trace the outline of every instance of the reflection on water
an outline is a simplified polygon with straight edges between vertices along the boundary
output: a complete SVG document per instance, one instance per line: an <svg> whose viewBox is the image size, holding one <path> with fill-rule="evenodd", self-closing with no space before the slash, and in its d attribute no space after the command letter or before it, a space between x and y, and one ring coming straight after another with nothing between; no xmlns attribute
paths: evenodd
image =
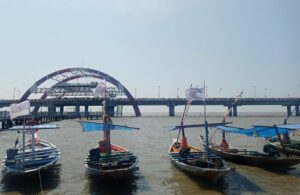
<svg viewBox="0 0 300 195"><path fill-rule="evenodd" d="M89 175L87 176L89 187L89 193L87 193L92 195L105 194L112 194L119 195L117 194L124 195L130 195L135 193L137 189L137 184L138 176L134 176L130 178L124 179L118 179L106 180L101 177L98 177L93 175Z"/></svg>
<svg viewBox="0 0 300 195"><path fill-rule="evenodd" d="M4 193L8 193L10 194L16 192L18 192L25 195L37 194L42 191L47 191L53 189L55 189L60 183L60 168L58 164L57 166L52 169L41 171L41 175L40 176L38 172L33 174L20 176L10 175L3 174L3 177L1 183L2 187L0 192ZM41 176L41 181L40 179Z"/></svg>
<svg viewBox="0 0 300 195"><path fill-rule="evenodd" d="M231 171L224 179L221 184L220 188L222 189L223 193L228 194L234 194L251 193L256 194L260 192L264 192L264 190L256 184L254 183L245 176L240 173L236 171Z"/></svg>
<svg viewBox="0 0 300 195"><path fill-rule="evenodd" d="M174 167L174 175L166 180L166 184L173 187L173 191L169 191L169 194L227 194L239 194L248 193L255 194L264 192L264 190L245 176L234 170L233 170L222 179L216 183L212 183L204 180L196 176L181 171ZM192 186L198 186L196 187L190 187Z"/></svg>

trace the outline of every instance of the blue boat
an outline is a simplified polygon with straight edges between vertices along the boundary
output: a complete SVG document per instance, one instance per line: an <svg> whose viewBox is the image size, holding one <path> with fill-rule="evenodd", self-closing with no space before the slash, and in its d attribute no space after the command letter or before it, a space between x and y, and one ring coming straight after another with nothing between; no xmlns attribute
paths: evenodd
<svg viewBox="0 0 300 195"><path fill-rule="evenodd" d="M22 141L19 145L19 135L17 139L16 138L15 145L11 148L7 149L6 156L3 157L2 163L4 174L11 175L23 175L36 173L42 170L50 169L54 167L59 159L61 154L58 148L53 144L37 136L37 131L41 129L57 129L60 127L57 125L29 125L27 126L15 126L7 130L8 131L22 132ZM26 134L30 134L30 138L26 141L25 140Z"/></svg>

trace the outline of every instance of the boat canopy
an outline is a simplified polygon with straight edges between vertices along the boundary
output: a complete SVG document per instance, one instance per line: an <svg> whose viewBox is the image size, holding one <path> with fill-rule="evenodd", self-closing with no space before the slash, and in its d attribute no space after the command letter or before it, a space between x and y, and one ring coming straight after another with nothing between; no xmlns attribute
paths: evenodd
<svg viewBox="0 0 300 195"><path fill-rule="evenodd" d="M111 123L107 124L103 123L87 122L80 122L81 125L84 132L100 131L107 130L135 130L140 128L124 126L120 125L115 125Z"/></svg>
<svg viewBox="0 0 300 195"><path fill-rule="evenodd" d="M280 134L287 134L289 130L296 130L300 128L300 124L296 124L294 125L290 125L272 126L254 126L251 128L246 129L242 128L225 126L217 126L217 129L219 129L226 132L242 134L249 136L259 137L263 137L267 138L268 137L272 137L277 135L276 130L277 128L277 132Z"/></svg>
<svg viewBox="0 0 300 195"><path fill-rule="evenodd" d="M277 126L281 128L286 128L290 130L296 130L300 129L300 124L291 124L287 125L283 125Z"/></svg>
<svg viewBox="0 0 300 195"><path fill-rule="evenodd" d="M26 129L24 130L33 130L48 129L58 129L60 128L58 124L45 124L47 125L43 124L45 125L35 125L27 126L29 125L24 126L22 125L14 126L7 130L10 131L14 131Z"/></svg>
<svg viewBox="0 0 300 195"><path fill-rule="evenodd" d="M164 127L166 130L171 131L179 129L188 128L194 128L205 127L205 124L192 124L190 125L182 125L174 126ZM222 125L231 124L232 122L223 122L219 123L208 123L207 126L210 127L214 127Z"/></svg>

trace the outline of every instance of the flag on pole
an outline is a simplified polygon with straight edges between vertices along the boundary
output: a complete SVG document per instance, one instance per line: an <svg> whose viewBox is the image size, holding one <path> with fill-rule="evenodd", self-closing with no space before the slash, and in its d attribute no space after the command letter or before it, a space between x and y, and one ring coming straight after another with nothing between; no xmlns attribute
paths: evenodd
<svg viewBox="0 0 300 195"><path fill-rule="evenodd" d="M186 90L186 96L188 101L190 102L194 100L204 100L205 98L205 89L203 88L193 87L191 86L190 88Z"/></svg>
<svg viewBox="0 0 300 195"><path fill-rule="evenodd" d="M30 114L30 104L29 100L27 100L25 101L17 104L15 103L16 104L12 104L10 105L9 114L11 119L17 118L17 117L26 115Z"/></svg>
<svg viewBox="0 0 300 195"><path fill-rule="evenodd" d="M102 82L101 84L100 82L94 90L94 92L95 96L100 97L104 97L105 96L106 88L105 83Z"/></svg>

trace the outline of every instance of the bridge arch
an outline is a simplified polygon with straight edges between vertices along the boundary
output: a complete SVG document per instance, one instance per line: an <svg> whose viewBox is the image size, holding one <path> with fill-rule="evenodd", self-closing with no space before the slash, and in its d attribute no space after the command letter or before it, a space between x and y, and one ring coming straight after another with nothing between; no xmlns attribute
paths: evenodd
<svg viewBox="0 0 300 195"><path fill-rule="evenodd" d="M21 102L26 100L38 87L39 86L48 80L54 80L58 82L52 86L54 86L60 83L64 83L73 80L86 77L101 79L104 79L111 84L118 88L123 90L125 94L131 103L133 107L136 116L141 116L141 114L138 105L136 101L126 87L124 86L117 80L111 76L107 74L100 71L88 68L68 68L66 69L58 70L43 77L37 81L24 93L20 99ZM47 97L47 93L44 93L41 98L42 99L46 99ZM36 107L34 111L38 111L39 107Z"/></svg>

